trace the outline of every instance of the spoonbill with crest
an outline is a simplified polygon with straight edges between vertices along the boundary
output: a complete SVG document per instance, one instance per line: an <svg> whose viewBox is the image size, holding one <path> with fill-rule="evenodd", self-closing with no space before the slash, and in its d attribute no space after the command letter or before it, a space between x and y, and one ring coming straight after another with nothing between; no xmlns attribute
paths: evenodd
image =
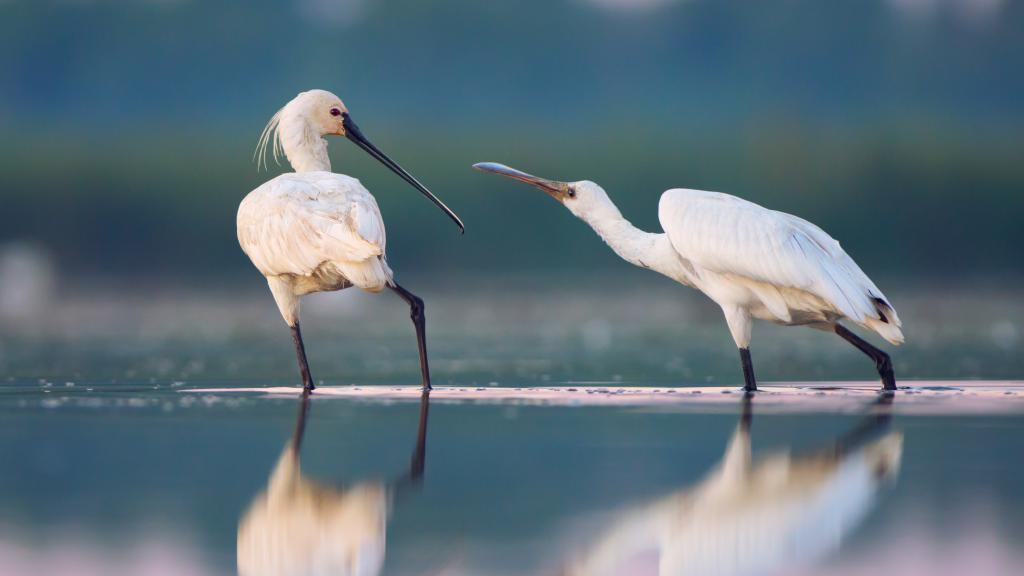
<svg viewBox="0 0 1024 576"><path fill-rule="evenodd" d="M357 179L332 172L325 135L344 136L390 169L437 205L464 231L462 221L422 184L368 140L353 121L341 99L325 90L311 90L299 94L273 116L263 131L255 154L265 163L266 147L271 143L275 159L283 152L295 171L277 176L249 193L240 204L237 216L237 234L242 249L265 277L281 313L292 332L305 394L314 388L304 348L299 321L299 298L310 293L339 290L354 286L373 293L389 288L408 304L416 332L424 390L431 389L425 338L424 302L420 298L396 283L385 258L385 231L380 211L374 197Z"/></svg>
<svg viewBox="0 0 1024 576"><path fill-rule="evenodd" d="M792 215L772 210L728 194L686 189L670 189L661 195L658 218L665 233L648 233L634 227L621 213L602 188L591 181L563 182L540 178L497 163L475 163L474 168L531 184L553 197L590 226L622 258L637 266L656 271L678 282L701 291L720 306L740 354L747 392L757 390L749 347L752 317L784 325L803 325L834 332L873 359L885 390L896 390L893 367L889 355L851 332L839 322L845 319L875 332L896 346L904 341L900 320L889 301L834 239L814 224Z"/></svg>

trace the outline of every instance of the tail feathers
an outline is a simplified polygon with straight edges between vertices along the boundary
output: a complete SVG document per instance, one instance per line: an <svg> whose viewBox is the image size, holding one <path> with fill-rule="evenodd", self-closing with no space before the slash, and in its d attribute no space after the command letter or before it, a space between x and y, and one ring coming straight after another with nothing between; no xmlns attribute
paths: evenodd
<svg viewBox="0 0 1024 576"><path fill-rule="evenodd" d="M335 262L334 265L351 284L369 292L379 292L393 282L393 273L382 257L378 257L357 262Z"/></svg>
<svg viewBox="0 0 1024 576"><path fill-rule="evenodd" d="M864 324L894 345L902 344L905 340L901 328L901 322L894 308L883 298L872 296L871 299L879 318L866 318Z"/></svg>

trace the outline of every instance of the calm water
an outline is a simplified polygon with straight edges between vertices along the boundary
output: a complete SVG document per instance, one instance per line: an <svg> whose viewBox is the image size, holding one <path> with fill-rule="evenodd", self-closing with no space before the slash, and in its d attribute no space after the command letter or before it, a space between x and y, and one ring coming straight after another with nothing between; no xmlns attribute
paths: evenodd
<svg viewBox="0 0 1024 576"><path fill-rule="evenodd" d="M295 573L342 573L356 567L391 574L647 574L656 572L687 574L1018 574L1024 572L1024 495L1024 411L924 413L905 409L898 394L890 408L861 398L838 411L745 407L741 399L712 405L571 407L433 402L425 428L422 477L414 472L423 406L416 402L380 403L314 396L298 461L290 451L300 407L298 399L251 394L189 392L207 386L243 387L294 383L293 353L269 303L257 294L247 301L157 296L146 303L84 299L56 304L43 322L6 324L0 334L0 365L7 381L0 389L0 574L230 574L250 565L269 573L278 561ZM426 293L436 383L514 386L589 381L621 385L732 385L740 380L738 361L713 311L654 284L649 292L623 303L592 289L505 294L497 306L484 294ZM897 373L907 378L1021 378L1021 302L997 294L969 300L941 294L914 300L891 293L908 327L908 345L895 353ZM414 343L406 315L382 297L345 296L314 301L306 310L313 374L327 384L417 383ZM756 329L755 358L762 379L868 379L872 367L854 352L812 331Z"/></svg>

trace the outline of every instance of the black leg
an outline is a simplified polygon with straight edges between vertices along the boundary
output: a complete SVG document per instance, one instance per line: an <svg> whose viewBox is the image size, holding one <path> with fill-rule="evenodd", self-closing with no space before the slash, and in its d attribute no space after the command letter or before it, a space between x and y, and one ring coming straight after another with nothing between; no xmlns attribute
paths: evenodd
<svg viewBox="0 0 1024 576"><path fill-rule="evenodd" d="M753 392L757 390L756 379L754 373L750 352L748 348L740 348L739 351L744 375L745 383L744 390L748 392Z"/></svg>
<svg viewBox="0 0 1024 576"><path fill-rule="evenodd" d="M837 324L834 327L834 331L841 337L852 344L862 352L874 360L878 372L881 378L884 390L896 390L893 366L889 355L859 337L841 325Z"/></svg>
<svg viewBox="0 0 1024 576"><path fill-rule="evenodd" d="M298 321L291 329L293 340L295 344L298 361L303 382L303 395L308 394L315 389L309 368L299 325Z"/></svg>
<svg viewBox="0 0 1024 576"><path fill-rule="evenodd" d="M424 390L432 390L430 378L426 345L424 304L423 300L397 284L388 287L401 297L410 307L410 316L413 322L416 332L420 362L422 379L422 385Z"/></svg>

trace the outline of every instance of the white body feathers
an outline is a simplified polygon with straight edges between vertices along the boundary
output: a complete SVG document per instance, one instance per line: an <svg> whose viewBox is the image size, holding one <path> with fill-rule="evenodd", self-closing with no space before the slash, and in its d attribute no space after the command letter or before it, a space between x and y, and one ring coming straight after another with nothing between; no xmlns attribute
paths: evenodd
<svg viewBox="0 0 1024 576"><path fill-rule="evenodd" d="M686 265L693 270L690 281L723 308L737 344L744 348L749 341L749 317L790 325L827 326L844 317L876 332L893 344L903 343L900 320L884 295L834 239L814 224L792 215L772 210L727 194L673 188L662 195L659 205L659 220L672 246Z"/></svg>
<svg viewBox="0 0 1024 576"><path fill-rule="evenodd" d="M642 232L625 219L601 187L587 180L572 184L574 195L560 199L569 210L589 224L619 256L638 266L648 268L701 291L721 307L738 348L748 348L753 317L781 324L828 328L844 317L874 331L893 344L903 343L900 319L884 295L831 236L813 224L790 214L775 211L727 194L685 189L672 189L662 193L658 215L664 234Z"/></svg>
<svg viewBox="0 0 1024 576"><path fill-rule="evenodd" d="M294 325L298 316L298 297L315 292L342 289L353 285L376 293L392 281L392 273L385 260L385 233L383 221L375 199L356 179L328 172L312 172L283 174L267 182L249 194L241 203L237 217L238 238L242 248L260 272L266 276L283 315L289 325Z"/></svg>

